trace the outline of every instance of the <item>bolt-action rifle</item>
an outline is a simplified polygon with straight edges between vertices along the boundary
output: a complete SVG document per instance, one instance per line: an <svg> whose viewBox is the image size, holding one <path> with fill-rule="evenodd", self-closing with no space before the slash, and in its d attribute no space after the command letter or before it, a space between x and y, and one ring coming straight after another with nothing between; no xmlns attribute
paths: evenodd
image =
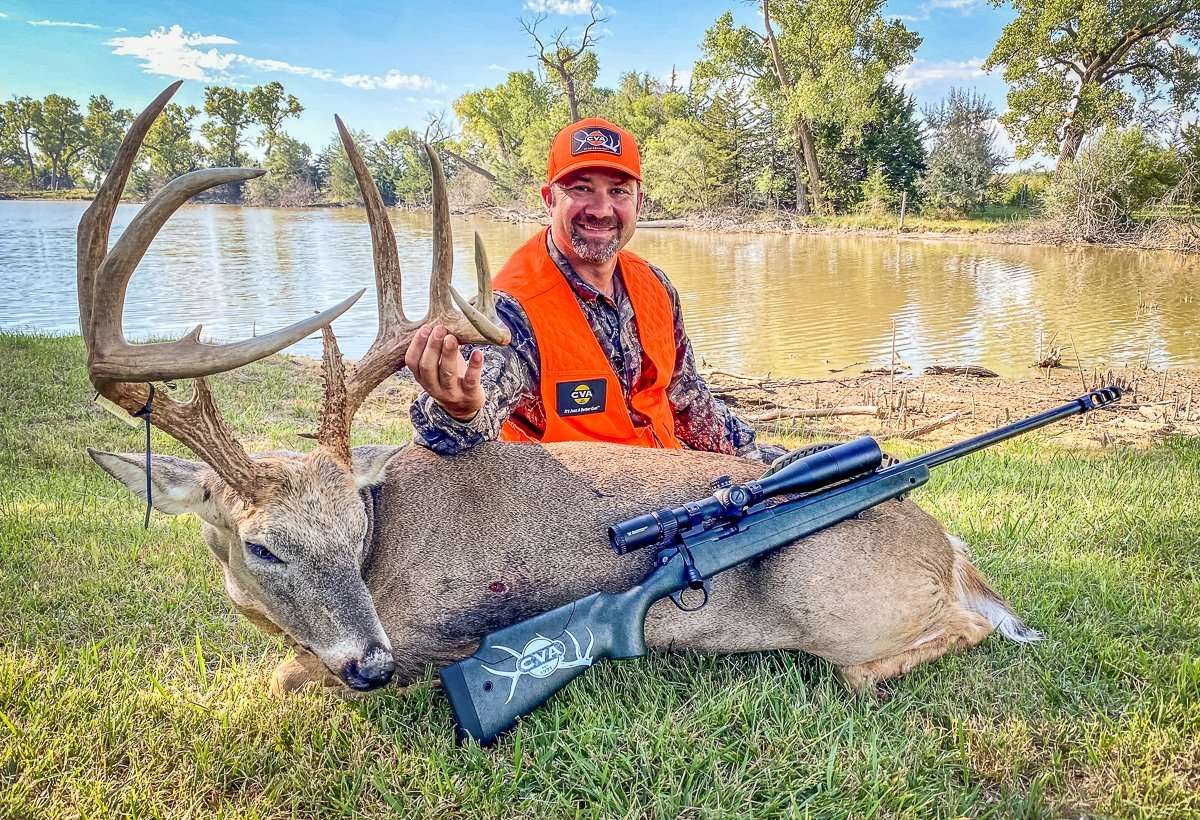
<svg viewBox="0 0 1200 820"><path fill-rule="evenodd" d="M1108 387L1088 393L1064 405L930 453L885 467L877 441L868 436L788 461L757 480L735 485L726 476L715 481L713 495L677 508L663 508L614 525L608 531L612 548L619 554L653 546L658 550L655 566L641 583L621 593L596 593L485 636L474 656L441 669L440 678L451 704L460 740L472 739L485 746L599 660L636 658L645 655L644 621L650 605L669 595L682 610L698 609L708 601L710 577L856 515L887 500L899 498L928 481L930 468L1059 420L1109 405L1121 398L1120 388ZM696 604L685 603L684 590L692 590Z"/></svg>

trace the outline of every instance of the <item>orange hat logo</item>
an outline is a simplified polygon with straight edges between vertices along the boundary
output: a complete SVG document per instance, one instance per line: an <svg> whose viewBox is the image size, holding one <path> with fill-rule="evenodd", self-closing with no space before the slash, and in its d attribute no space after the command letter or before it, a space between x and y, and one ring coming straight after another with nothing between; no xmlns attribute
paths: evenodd
<svg viewBox="0 0 1200 820"><path fill-rule="evenodd" d="M617 155L621 155L621 138L619 133L610 129L601 127L595 127L587 129L578 129L572 136L572 146L571 155L576 155L587 152L602 152Z"/></svg>

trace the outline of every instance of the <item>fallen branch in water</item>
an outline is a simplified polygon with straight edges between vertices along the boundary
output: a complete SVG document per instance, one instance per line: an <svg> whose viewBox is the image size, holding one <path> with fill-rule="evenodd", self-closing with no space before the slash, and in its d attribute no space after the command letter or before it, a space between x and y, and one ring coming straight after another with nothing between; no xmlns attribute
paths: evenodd
<svg viewBox="0 0 1200 820"><path fill-rule="evenodd" d="M789 408L780 408L762 413L743 416L744 420L751 422L765 422L785 419L826 417L852 415L863 415L878 416L878 406L861 405L859 406L850 406L809 409Z"/></svg>

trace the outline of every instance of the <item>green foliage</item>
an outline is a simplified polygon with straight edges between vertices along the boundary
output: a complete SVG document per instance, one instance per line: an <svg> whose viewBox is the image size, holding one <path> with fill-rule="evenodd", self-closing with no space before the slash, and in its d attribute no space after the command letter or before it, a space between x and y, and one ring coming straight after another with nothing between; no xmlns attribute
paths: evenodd
<svg viewBox="0 0 1200 820"><path fill-rule="evenodd" d="M656 204L673 213L680 213L705 210L717 202L722 193L716 183L720 160L711 143L704 139L703 130L694 120L674 119L665 124L647 144L643 165L647 195Z"/></svg>
<svg viewBox="0 0 1200 820"><path fill-rule="evenodd" d="M386 203L395 205L418 206L429 204L432 194L428 162L420 145L420 138L412 129L402 128L391 131L376 144L367 161Z"/></svg>
<svg viewBox="0 0 1200 820"><path fill-rule="evenodd" d="M257 86L250 91L247 98L247 108L253 121L262 127L262 132L258 139L258 144L264 146L266 157L270 158L277 143L282 135L282 124L285 119L298 116L304 109L296 97L285 93L283 85L275 80L265 85Z"/></svg>
<svg viewBox="0 0 1200 820"><path fill-rule="evenodd" d="M466 94L454 102L454 109L463 127L462 143L463 153L469 155L514 189L519 189L544 175L549 146L554 133L569 121L552 86L538 80L532 71L510 72L504 83Z"/></svg>
<svg viewBox="0 0 1200 820"><path fill-rule="evenodd" d="M261 177L249 181L245 186L246 200L252 204L291 207L315 204L318 200L315 179L316 173L312 163L312 154L309 146L283 134L278 134L275 139L274 149L265 159L263 166L267 173Z"/></svg>
<svg viewBox="0 0 1200 820"><path fill-rule="evenodd" d="M192 123L201 111L194 106L183 107L173 102L167 104L162 112L149 129L142 147L142 154L149 159L150 171L151 187L156 187L182 174L198 168L204 155L204 149L192 139Z"/></svg>
<svg viewBox="0 0 1200 820"><path fill-rule="evenodd" d="M684 92L672 87L667 87L647 74L628 72L621 76L617 89L608 96L600 116L604 117L633 133L640 145L645 145L670 120L684 118L688 113L688 101Z"/></svg>
<svg viewBox="0 0 1200 820"><path fill-rule="evenodd" d="M926 168L926 151L922 140L923 128L916 116L916 102L902 88L890 82L884 82L877 91L875 106L876 116L855 132L834 123L823 124L817 129L818 149L825 178L825 196L836 212L849 212L859 205L870 169L879 169L898 203L900 192L906 193L910 204L917 199L917 181Z"/></svg>
<svg viewBox="0 0 1200 820"><path fill-rule="evenodd" d="M84 119L76 100L56 94L50 94L42 100L33 122L32 136L34 144L44 157L49 167L49 188L56 190L66 187L74 187L70 169L87 146Z"/></svg>
<svg viewBox="0 0 1200 820"><path fill-rule="evenodd" d="M939 105L925 109L925 119L933 140L928 160L928 168L919 185L924 208L934 213L947 212L968 214L987 203L993 174L1005 161L995 148L994 107L976 92L952 89L949 94Z"/></svg>
<svg viewBox="0 0 1200 820"><path fill-rule="evenodd" d="M109 171L116 157L118 149L126 131L133 121L134 115L129 109L116 109L113 102L104 95L90 96L87 113L83 122L85 141L84 160L95 176L94 188L98 188L101 180Z"/></svg>
<svg viewBox="0 0 1200 820"><path fill-rule="evenodd" d="M899 197L892 189L881 167L876 166L867 176L862 185L862 198L858 208L860 212L873 215L880 215L892 212L899 202Z"/></svg>
<svg viewBox="0 0 1200 820"><path fill-rule="evenodd" d="M1045 171L1026 171L1022 172L995 175L999 191L997 198L1007 205L1022 207L1031 207L1040 205L1045 191L1053 179L1053 174Z"/></svg>
<svg viewBox="0 0 1200 820"><path fill-rule="evenodd" d="M1120 129L1108 128L1097 138L1085 143L1074 159L1061 163L1052 181L1043 194L1045 216L1062 230L1086 240L1107 240L1106 232L1117 231L1133 222L1135 212L1162 196L1178 181L1181 170L1177 155L1169 149L1159 145L1141 128Z"/></svg>
<svg viewBox="0 0 1200 820"><path fill-rule="evenodd" d="M1200 56L1193 45L1200 40L1200 5L1193 0L1131 0L1108 4L1093 0L1010 0L1017 17L1006 26L983 68L1004 67L1004 79L1009 83L1008 110L1000 119L1017 141L1017 156L1022 159L1038 151L1071 159L1085 136L1105 126L1128 124L1135 110L1135 93L1147 98L1163 91L1174 110L1184 112L1193 108L1200 92ZM990 0L999 7L1004 0ZM1184 38L1194 41L1190 48Z"/></svg>
<svg viewBox="0 0 1200 820"><path fill-rule="evenodd" d="M242 149L245 129L255 120L249 106L249 93L231 87L221 86L205 87L204 113L211 118L200 126L201 134L208 143L207 153L210 161L216 166L235 167L248 165L250 161Z"/></svg>

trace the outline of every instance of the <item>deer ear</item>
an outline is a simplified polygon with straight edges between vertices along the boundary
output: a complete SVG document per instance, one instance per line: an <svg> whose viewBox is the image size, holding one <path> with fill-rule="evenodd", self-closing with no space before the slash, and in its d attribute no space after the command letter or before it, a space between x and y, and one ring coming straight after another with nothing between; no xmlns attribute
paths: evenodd
<svg viewBox="0 0 1200 820"><path fill-rule="evenodd" d="M377 445L367 445L352 448L352 470L356 486L360 489L373 487L382 482L385 476L387 463L401 448L395 446Z"/></svg>
<svg viewBox="0 0 1200 820"><path fill-rule="evenodd" d="M218 498L219 479L208 465L171 456L152 455L151 482L151 499L153 507L161 512L173 515L193 513L212 525L227 528L231 526L231 519ZM88 455L110 475L122 483L137 497L146 500L145 456L141 454L115 454L87 448Z"/></svg>

